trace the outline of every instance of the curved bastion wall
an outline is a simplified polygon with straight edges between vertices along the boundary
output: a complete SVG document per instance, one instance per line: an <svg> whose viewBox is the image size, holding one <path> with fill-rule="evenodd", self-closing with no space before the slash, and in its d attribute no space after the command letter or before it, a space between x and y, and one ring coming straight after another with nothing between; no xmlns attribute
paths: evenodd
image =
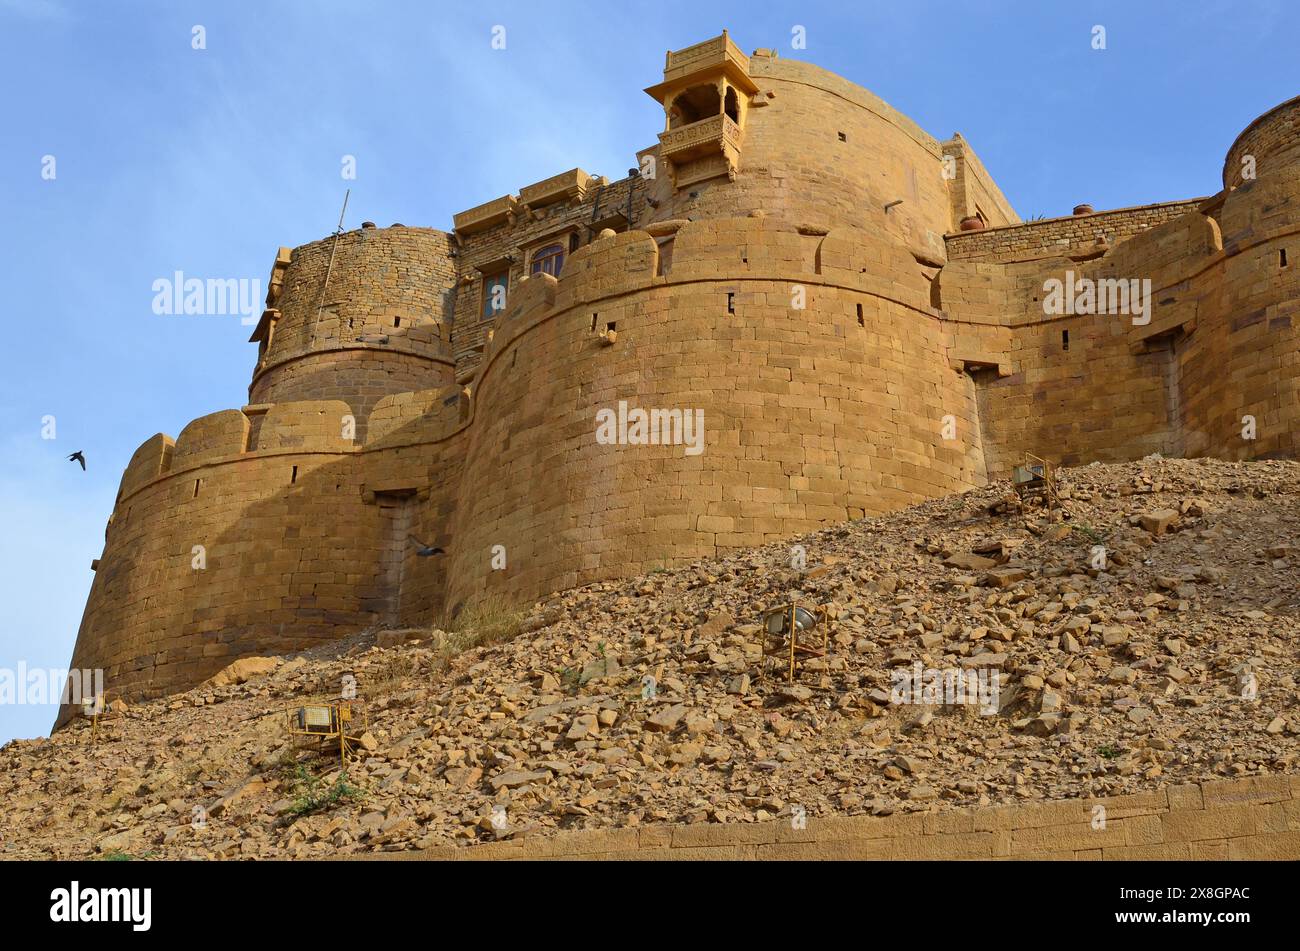
<svg viewBox="0 0 1300 951"><path fill-rule="evenodd" d="M1224 164L1223 181L1225 188L1232 189L1252 181L1288 175L1294 179L1300 165L1300 95L1280 104L1257 118L1240 134L1229 150Z"/></svg>
<svg viewBox="0 0 1300 951"><path fill-rule="evenodd" d="M152 697L200 682L242 655L288 652L376 624L428 623L441 614L444 560L419 558L406 538L412 534L434 544L447 545L462 451L457 438L465 425L457 387L381 398L371 415L370 442L363 448L339 437L339 421L351 408L340 401L306 401L273 405L261 422L258 446L249 448L250 421L242 411L228 410L193 421L175 441L160 433L138 448L123 478L72 659L72 668L101 667L111 696Z"/></svg>
<svg viewBox="0 0 1300 951"><path fill-rule="evenodd" d="M381 397L450 383L454 381L454 365L448 341L455 271L449 234L432 229L397 226L379 229L367 226L294 249L269 316L269 342L262 346L249 390L250 404L267 404L308 399L342 399L349 403L363 433L371 409Z"/></svg>
<svg viewBox="0 0 1300 951"><path fill-rule="evenodd" d="M240 655L297 649L368 625L430 623L486 592L524 601L564 587L763 542L979 484L984 480L971 382L948 367L938 313L930 309L924 269L907 253L862 231L809 236L772 219L746 218L685 224L664 242L673 245L670 273L662 274L660 245L643 230L598 240L571 257L558 282L546 274L521 283L494 335L472 390L452 386L384 397L374 406L365 444L341 437L340 421L352 408L340 400L275 403L255 427L246 414L232 409L193 422L174 442L160 433L140 447L125 475L74 655L74 666L100 666L121 695L154 695L198 682ZM605 444L597 439L597 413L627 406L704 415L699 453L688 445ZM411 538L447 549L447 558L418 558ZM744 255L750 260L743 278L719 281ZM942 439L943 416L952 414L957 439ZM500 544L507 558L504 570L492 569L492 551ZM195 568L195 545L204 547L205 564ZM791 306L796 287L803 290L803 308ZM613 324L613 345L601 336Z"/></svg>
<svg viewBox="0 0 1300 951"><path fill-rule="evenodd" d="M1244 459L1295 455L1300 416L1300 178L1285 163L1289 107L1266 114L1241 137L1264 158L1258 178L1188 207L1112 214L1125 228L1098 227L1096 242L1042 238L1056 223L1026 224L1030 252L1006 236L1015 217L959 135L940 144L861 89L810 66L755 55L746 67L756 90L736 125L744 128L736 171L673 188L672 174L628 184L614 209L580 169L464 213L474 235L398 226L342 232L277 256L248 404L194 420L174 439L158 433L139 448L124 473L71 664L104 668L110 697L144 698L194 686L240 656L297 650L369 627L438 624L484 596L521 604L576 585L689 562L985 484L1034 452L1055 464L1132 460L1154 452ZM1045 281L1070 275L1087 280L1150 280L1150 313L1140 322L1123 315L1049 314L1044 304ZM455 362L448 345L453 313L478 314L487 277L510 274L506 309L473 328L477 343ZM558 277L530 273L531 253L560 237L571 243ZM955 232L955 218L986 203L997 233ZM657 441L636 427L638 410L660 424ZM609 233L625 206L640 227ZM945 156L957 156L958 179L940 175ZM419 545L440 546L445 556L419 557Z"/></svg>
<svg viewBox="0 0 1300 951"><path fill-rule="evenodd" d="M1300 448L1300 298L1300 174L1278 173L1274 172L1202 202L1196 209L1090 253L1001 264L985 260L948 262L936 279L945 314L971 349L1003 355L1005 375L980 374L979 402L988 472L1004 473L1031 452L1061 464L1130 460L1152 453L1234 459L1294 458ZM1103 281L1149 282L1149 310L1143 314L1045 314L1045 282L1069 276L1098 288Z"/></svg>
<svg viewBox="0 0 1300 951"><path fill-rule="evenodd" d="M477 388L447 601L456 605L486 588L531 598L561 588L754 545L984 483L972 385L946 364L944 334L921 266L901 248L866 232L843 229L812 237L769 217L687 222L671 238L671 267L660 273L668 254L643 230L599 240L571 257L558 283L546 276L526 282L497 327ZM703 419L702 452L678 445L603 444L596 438L598 413L618 414L621 403L631 410L680 411ZM506 546L512 569L492 572L486 553L494 543ZM952 416L954 439L943 439L944 416ZM608 327L617 334L611 346L600 336Z"/></svg>
<svg viewBox="0 0 1300 951"><path fill-rule="evenodd" d="M649 220L739 217L757 211L781 219L822 228L868 229L940 261L945 257L943 234L956 230L949 185L944 176L945 145L869 91L810 63L757 55L749 58L749 73L759 90L745 113L735 178L721 177L676 189L672 175L657 173L648 193L659 203ZM990 182L992 194L981 204L991 226L1020 220Z"/></svg>

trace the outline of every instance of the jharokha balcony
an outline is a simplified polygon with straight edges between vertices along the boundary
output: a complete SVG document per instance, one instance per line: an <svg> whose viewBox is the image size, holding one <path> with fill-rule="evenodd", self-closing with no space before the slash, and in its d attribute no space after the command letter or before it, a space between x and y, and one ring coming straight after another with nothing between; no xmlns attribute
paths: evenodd
<svg viewBox="0 0 1300 951"><path fill-rule="evenodd" d="M679 163L710 154L723 153L739 154L741 131L739 125L725 114L719 114L668 130L659 134L661 156L674 162Z"/></svg>

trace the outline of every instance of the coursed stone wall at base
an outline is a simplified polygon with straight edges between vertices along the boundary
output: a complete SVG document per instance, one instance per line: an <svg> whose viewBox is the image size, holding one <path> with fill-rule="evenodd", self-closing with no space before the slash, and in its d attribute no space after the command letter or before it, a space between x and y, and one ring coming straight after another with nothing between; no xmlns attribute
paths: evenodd
<svg viewBox="0 0 1300 951"><path fill-rule="evenodd" d="M519 838L470 847L441 846L419 851L370 854L364 858L415 860L1047 860L1300 860L1300 775L1290 774L1176 785L1124 796L902 814L885 817L808 818L804 829L794 829L789 819L749 824L654 825L637 828L573 832L552 836Z"/></svg>

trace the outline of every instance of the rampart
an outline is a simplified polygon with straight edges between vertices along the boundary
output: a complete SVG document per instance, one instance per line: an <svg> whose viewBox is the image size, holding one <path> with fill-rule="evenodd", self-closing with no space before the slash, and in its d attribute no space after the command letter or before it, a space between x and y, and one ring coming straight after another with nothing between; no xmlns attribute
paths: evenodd
<svg viewBox="0 0 1300 951"><path fill-rule="evenodd" d="M1292 860L1300 853L1300 787L1295 776L1275 775L1171 786L1119 796L871 816L808 818L798 826L788 818L755 823L656 824L630 828L568 832L553 836L529 836L470 847L447 845L419 851L365 854L364 860L425 860L458 861L496 860L709 861L797 860L1063 861Z"/></svg>
<svg viewBox="0 0 1300 951"><path fill-rule="evenodd" d="M664 82L646 90L665 106L665 130L628 177L612 181L574 169L455 215L456 230L364 226L276 255L265 312L252 337L259 350L247 406L213 414L141 445L125 471L70 666L105 668L110 694L137 698L192 686L241 655L294 650L373 625L439 623L486 595L521 603L566 588L764 543L1000 479L1029 452L1066 464L1134 459L1155 452L1240 459L1295 455L1300 393L1297 335L1300 182L1291 163L1296 99L1263 116L1233 147L1228 168L1254 147L1258 175L1210 198L1021 224L962 136L939 142L862 89L807 64L780 62L764 50L745 58L726 35L667 56ZM1052 280L1134 289L1134 312L1054 312L1046 300ZM671 421L644 443L626 422L637 409ZM990 228L959 231L975 210ZM626 421L603 439L602 414ZM419 545L440 546L447 554L422 558Z"/></svg>

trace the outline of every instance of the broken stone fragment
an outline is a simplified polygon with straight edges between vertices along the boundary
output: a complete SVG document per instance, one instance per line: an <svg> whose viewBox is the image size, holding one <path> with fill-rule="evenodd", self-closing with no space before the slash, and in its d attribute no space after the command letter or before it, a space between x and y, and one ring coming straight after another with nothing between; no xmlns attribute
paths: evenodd
<svg viewBox="0 0 1300 951"><path fill-rule="evenodd" d="M1139 516L1139 523L1144 530L1155 536L1163 535L1171 527L1177 524L1180 518L1179 511L1172 509L1161 509Z"/></svg>
<svg viewBox="0 0 1300 951"><path fill-rule="evenodd" d="M991 570L980 579L979 584L984 587L1006 588L1028 577L1028 571L1020 567L1005 566Z"/></svg>
<svg viewBox="0 0 1300 951"><path fill-rule="evenodd" d="M594 737L600 734L597 715L584 714L574 717L568 730L565 735L565 739L574 742Z"/></svg>
<svg viewBox="0 0 1300 951"><path fill-rule="evenodd" d="M957 553L946 558L943 563L948 567L975 571L991 569L997 565L997 560L972 553Z"/></svg>
<svg viewBox="0 0 1300 951"><path fill-rule="evenodd" d="M659 710L645 721L645 729L655 732L670 732L676 728L687 712L687 707L683 704L676 704Z"/></svg>
<svg viewBox="0 0 1300 951"><path fill-rule="evenodd" d="M546 770L529 771L519 770L510 770L491 777L488 781L493 790L499 790L503 788L514 789L532 783L541 783L549 780L552 774Z"/></svg>

